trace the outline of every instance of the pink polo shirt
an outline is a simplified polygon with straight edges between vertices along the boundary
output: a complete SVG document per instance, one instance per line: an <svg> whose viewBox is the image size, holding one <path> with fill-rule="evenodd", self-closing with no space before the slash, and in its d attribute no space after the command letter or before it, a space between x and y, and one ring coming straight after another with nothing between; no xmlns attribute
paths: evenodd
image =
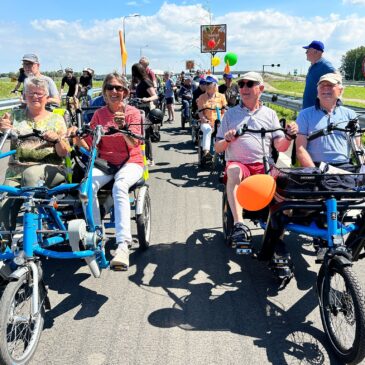
<svg viewBox="0 0 365 365"><path fill-rule="evenodd" d="M143 158L140 146L142 142L138 140L138 145L134 147L129 147L126 142L122 133L117 133L112 135L102 136L99 145L98 144L99 157L109 162L114 165L119 165L123 163L135 163L143 167ZM103 128L104 132L107 132L109 127L113 127L118 128L118 125L114 121L114 115L106 105L95 112L89 126L93 129L100 124ZM136 108L132 106L126 105L125 114L125 119L130 131L135 134L142 135L141 116L140 111ZM88 137L84 139L90 147L91 144L91 137Z"/></svg>

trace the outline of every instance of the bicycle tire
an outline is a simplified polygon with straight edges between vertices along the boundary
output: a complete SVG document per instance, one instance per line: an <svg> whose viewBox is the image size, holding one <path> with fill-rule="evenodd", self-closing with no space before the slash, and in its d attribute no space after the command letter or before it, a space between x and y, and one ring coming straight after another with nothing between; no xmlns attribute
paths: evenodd
<svg viewBox="0 0 365 365"><path fill-rule="evenodd" d="M230 237L233 228L233 224L234 222L232 212L229 205L226 191L224 189L222 200L222 214L223 228L223 232L224 240L227 246L231 246L231 235Z"/></svg>
<svg viewBox="0 0 365 365"><path fill-rule="evenodd" d="M137 215L136 219L137 227L137 232L139 244L140 248L144 249L148 248L150 244L151 224L151 202L148 190L147 190L144 198L142 214Z"/></svg>
<svg viewBox="0 0 365 365"><path fill-rule="evenodd" d="M45 308L41 298L41 288L39 291L39 297L40 309L37 318L34 319L31 315L31 306L32 284L29 280L29 275L25 274L16 281L9 282L4 291L0 303L0 363L7 365L19 365L28 363L33 356L36 350L43 329ZM15 349L10 353L10 346L16 341L15 347L20 347L21 355L14 354ZM19 306L21 310L28 312L21 315L16 311ZM15 322L17 318L23 319L20 324ZM18 329L15 333L15 341L9 338ZM23 338L18 338L19 335Z"/></svg>
<svg viewBox="0 0 365 365"><path fill-rule="evenodd" d="M323 327L328 338L335 355L345 363L357 364L365 358L365 299L359 281L350 266L346 266L334 260L327 268L322 264L318 279L319 281L318 289L319 287L320 310ZM343 280L345 292L343 292L332 287L338 275ZM346 325L350 325L350 329L354 329L354 333L353 340L346 328ZM339 338L344 333L345 339ZM342 323L332 323L336 321ZM335 332L339 329L338 333Z"/></svg>

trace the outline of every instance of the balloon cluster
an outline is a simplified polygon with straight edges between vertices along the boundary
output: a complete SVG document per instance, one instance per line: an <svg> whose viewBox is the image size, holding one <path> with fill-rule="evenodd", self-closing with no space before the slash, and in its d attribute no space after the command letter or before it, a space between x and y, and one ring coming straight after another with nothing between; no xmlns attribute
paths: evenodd
<svg viewBox="0 0 365 365"><path fill-rule="evenodd" d="M228 52L224 57L224 62L226 66L225 65L224 73L229 73L230 71L230 66L234 66L237 62L238 61L238 57L237 54L230 52ZM218 56L214 56L211 61L211 65L214 67L217 67L220 63L221 61L219 57ZM213 40L209 40L208 43L208 47L210 48L214 48L215 44L215 41Z"/></svg>

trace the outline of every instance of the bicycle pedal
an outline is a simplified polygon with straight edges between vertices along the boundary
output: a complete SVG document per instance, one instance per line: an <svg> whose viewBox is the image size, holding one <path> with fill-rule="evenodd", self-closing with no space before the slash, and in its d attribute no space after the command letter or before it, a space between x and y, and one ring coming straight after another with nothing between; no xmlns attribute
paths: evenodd
<svg viewBox="0 0 365 365"><path fill-rule="evenodd" d="M236 243L235 249L236 247L236 253L240 255L248 255L252 254L251 242L238 242L240 243Z"/></svg>
<svg viewBox="0 0 365 365"><path fill-rule="evenodd" d="M126 271L129 269L124 265L115 264L110 268L114 271Z"/></svg>
<svg viewBox="0 0 365 365"><path fill-rule="evenodd" d="M328 248L322 247L324 248L319 248L317 251L317 256L315 260L315 263L323 263L325 255L326 255L327 249Z"/></svg>

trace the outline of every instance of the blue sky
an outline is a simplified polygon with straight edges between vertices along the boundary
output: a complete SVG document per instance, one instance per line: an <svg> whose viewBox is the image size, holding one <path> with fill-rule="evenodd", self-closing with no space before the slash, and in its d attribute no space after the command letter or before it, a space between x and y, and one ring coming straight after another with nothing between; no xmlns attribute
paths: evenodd
<svg viewBox="0 0 365 365"><path fill-rule="evenodd" d="M53 70L70 66L77 70L87 67L95 69L97 73L105 73L115 69L120 70L120 58L118 32L122 27L122 17L138 12L140 17L125 19L126 43L129 56L128 68L139 59L140 53L150 58L153 69L180 71L184 68L185 60L193 59L199 68L208 68L210 64L209 55L200 53L200 24L209 24L210 15L214 24L228 24L227 50L238 55L236 70L260 70L263 64L280 63L282 72L291 72L296 68L304 73L309 66L302 47L314 39L322 40L326 47L325 56L338 67L342 56L350 49L363 45L365 41L365 0L267 1L263 0L251 1L173 1L169 2L146 0L128 1L106 0L98 6L89 1L75 1L65 0L55 5L48 1L38 0L33 2L1 0L2 19L0 23L0 72L16 71L20 66L20 60L23 54L33 52L39 54L42 70ZM224 52L216 55L223 60ZM217 69L223 69L223 62Z"/></svg>

